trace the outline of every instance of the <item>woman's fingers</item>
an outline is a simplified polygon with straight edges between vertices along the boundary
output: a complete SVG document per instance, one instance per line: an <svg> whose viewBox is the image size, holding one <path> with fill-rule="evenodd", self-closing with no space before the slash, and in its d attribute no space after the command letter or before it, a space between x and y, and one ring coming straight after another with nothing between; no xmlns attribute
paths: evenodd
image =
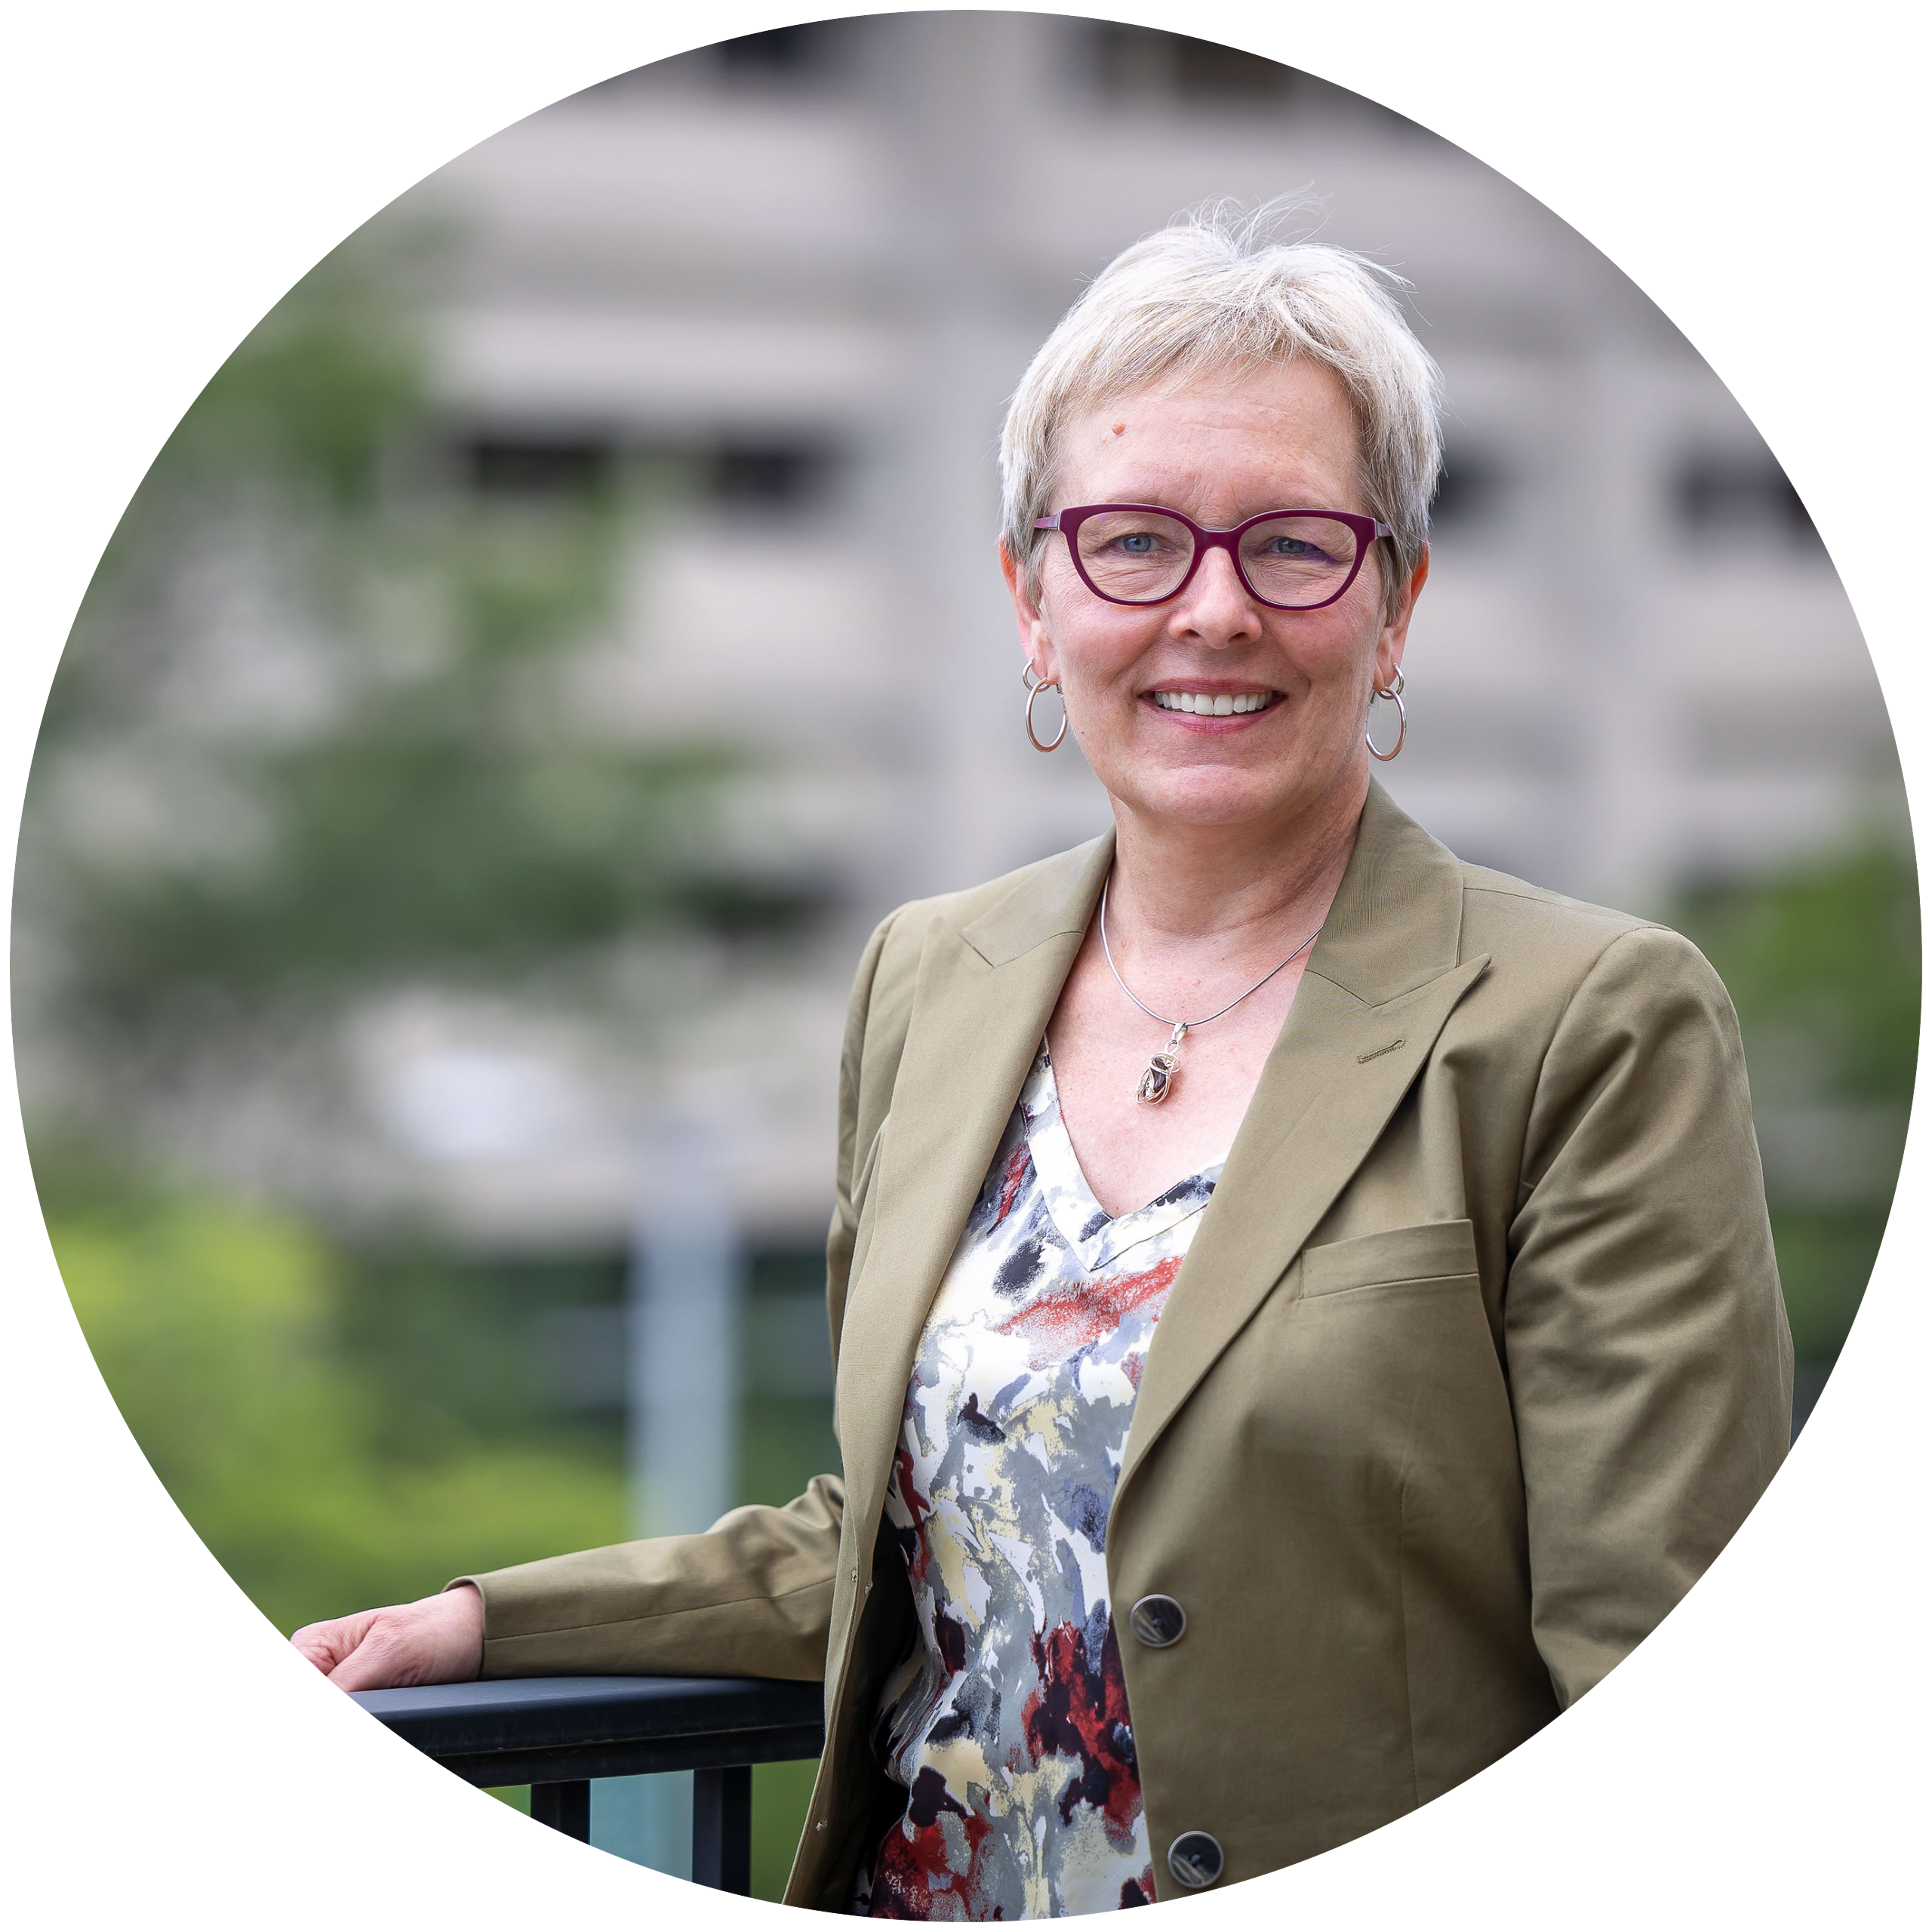
<svg viewBox="0 0 1932 1932"><path fill-rule="evenodd" d="M409 1613L414 1606L395 1606L373 1613L359 1641L346 1651L328 1673L331 1681L347 1691L392 1687L436 1681L412 1629Z"/></svg>
<svg viewBox="0 0 1932 1932"><path fill-rule="evenodd" d="M358 1647L374 1620L389 1613L379 1609L358 1613L352 1616L312 1624L297 1630L290 1639L294 1647L325 1675L330 1675Z"/></svg>
<svg viewBox="0 0 1932 1932"><path fill-rule="evenodd" d="M472 1679L481 1669L483 1632L482 1602L475 1586L466 1583L413 1603L386 1607L304 1627L291 1639L294 1647L341 1689L352 1691Z"/></svg>

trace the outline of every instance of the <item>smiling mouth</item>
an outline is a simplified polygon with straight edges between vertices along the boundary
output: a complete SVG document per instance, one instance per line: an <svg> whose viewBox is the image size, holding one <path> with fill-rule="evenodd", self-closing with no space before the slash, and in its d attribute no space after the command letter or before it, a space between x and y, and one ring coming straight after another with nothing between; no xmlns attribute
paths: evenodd
<svg viewBox="0 0 1932 1932"><path fill-rule="evenodd" d="M1281 694L1270 691L1232 694L1179 691L1159 691L1149 694L1156 706L1162 709L1204 716L1229 716L1262 711L1278 701Z"/></svg>

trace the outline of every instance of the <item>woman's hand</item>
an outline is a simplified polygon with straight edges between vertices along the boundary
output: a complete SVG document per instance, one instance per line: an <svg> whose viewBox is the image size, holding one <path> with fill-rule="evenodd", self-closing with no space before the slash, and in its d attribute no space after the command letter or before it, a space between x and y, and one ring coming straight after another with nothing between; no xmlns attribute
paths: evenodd
<svg viewBox="0 0 1932 1932"><path fill-rule="evenodd" d="M294 1647L340 1687L351 1691L472 1680L479 1675L483 1652L484 1613L480 1591L467 1582L412 1603L374 1609L303 1627L291 1638Z"/></svg>

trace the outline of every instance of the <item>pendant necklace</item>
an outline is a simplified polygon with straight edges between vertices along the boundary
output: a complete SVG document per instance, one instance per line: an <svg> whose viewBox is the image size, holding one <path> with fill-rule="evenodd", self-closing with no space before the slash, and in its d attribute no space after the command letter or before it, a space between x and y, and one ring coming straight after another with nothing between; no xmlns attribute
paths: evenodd
<svg viewBox="0 0 1932 1932"><path fill-rule="evenodd" d="M1190 1022L1175 1020L1155 1013L1128 989L1112 959L1106 927L1108 881L1103 881L1100 909L1100 926L1104 956L1118 986L1128 998L1144 1014L1174 1030L1164 1049L1155 1054L1140 1078L1137 1089L1137 1100L1149 1105L1159 1105L1171 1091L1181 1044L1189 1031L1224 1016L1275 977L1312 944L1322 928L1318 927L1275 968L1226 1006L1201 1019Z"/></svg>

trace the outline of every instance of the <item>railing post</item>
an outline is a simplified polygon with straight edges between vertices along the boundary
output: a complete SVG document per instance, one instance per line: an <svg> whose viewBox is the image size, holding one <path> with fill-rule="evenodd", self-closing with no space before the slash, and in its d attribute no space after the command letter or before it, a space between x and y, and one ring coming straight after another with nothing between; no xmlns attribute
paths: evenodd
<svg viewBox="0 0 1932 1932"><path fill-rule="evenodd" d="M572 1780L564 1782L532 1784L529 1788L531 1819L587 1844L590 1838L590 1781Z"/></svg>
<svg viewBox="0 0 1932 1932"><path fill-rule="evenodd" d="M747 1765L697 1770L694 1775L691 1877L697 1884L747 1897L750 1891L752 1769Z"/></svg>
<svg viewBox="0 0 1932 1932"><path fill-rule="evenodd" d="M401 1738L469 1783L490 1789L528 1786L534 1820L588 1843L592 1781L693 1770L691 1878L702 1885L749 1897L751 1877L752 1765L813 1758L823 1749L822 1686L808 1681L611 1675L477 1681L352 1693L354 1700Z"/></svg>

